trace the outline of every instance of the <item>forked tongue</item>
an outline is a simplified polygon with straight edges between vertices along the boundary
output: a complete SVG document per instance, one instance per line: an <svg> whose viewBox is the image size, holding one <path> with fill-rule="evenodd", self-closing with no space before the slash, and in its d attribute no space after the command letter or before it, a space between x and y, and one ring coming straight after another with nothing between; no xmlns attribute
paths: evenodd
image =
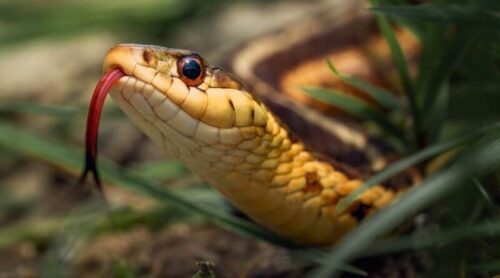
<svg viewBox="0 0 500 278"><path fill-rule="evenodd" d="M101 183L97 167L97 143L99 126L101 114L106 96L115 82L125 75L121 69L114 69L105 73L97 84L92 97L88 112L86 130L86 137L85 141L86 145L85 166L80 179L80 183L83 183L89 172L93 175L96 184L98 189L102 190Z"/></svg>

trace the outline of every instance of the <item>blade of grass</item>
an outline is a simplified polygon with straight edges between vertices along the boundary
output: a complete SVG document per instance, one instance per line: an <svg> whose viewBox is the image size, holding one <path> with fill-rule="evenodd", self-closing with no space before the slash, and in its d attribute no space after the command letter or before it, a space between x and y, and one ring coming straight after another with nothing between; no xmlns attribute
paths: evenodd
<svg viewBox="0 0 500 278"><path fill-rule="evenodd" d="M327 59L326 61L329 67L334 74L343 81L348 84L354 87L367 93L379 104L383 107L390 110L399 110L403 108L401 100L392 93L386 90L373 85L360 79L353 77L349 77L342 74L337 70L331 60Z"/></svg>
<svg viewBox="0 0 500 278"><path fill-rule="evenodd" d="M408 72L408 67L404 55L389 22L387 18L381 15L376 15L376 18L379 28L388 44L390 49L393 61L397 69L407 98L409 103L411 113L414 126L413 129L413 140L417 146L421 146L425 145L423 133L421 125L421 118L420 111L417 104L416 97L416 93ZM377 0L371 0L372 5L377 6L379 5Z"/></svg>
<svg viewBox="0 0 500 278"><path fill-rule="evenodd" d="M323 277L332 277L337 266L350 260L357 256L362 252L369 249L374 240L384 234L392 230L399 225L406 219L441 198L445 196L462 185L467 178L477 173L483 173L490 170L493 165L497 166L500 162L500 140L489 145L481 147L465 155L450 168L424 180L421 186L415 188L406 194L404 199L396 203L391 205L360 224L356 229L341 240L325 258L325 263L313 270L310 277L322 278Z"/></svg>
<svg viewBox="0 0 500 278"><path fill-rule="evenodd" d="M423 106L421 107L431 108L435 105L436 101L444 91L439 90L449 77L451 73L461 59L470 48L478 36L476 32L471 34L463 31L461 31L446 49L445 53L436 65L430 69L426 69L431 73L429 75L430 79L422 85L423 100ZM426 122L432 122L439 119L429 118Z"/></svg>
<svg viewBox="0 0 500 278"><path fill-rule="evenodd" d="M316 248L308 249L288 250L293 262L298 262L296 263L305 262L312 262L318 264L324 263L324 258L327 253L326 253L324 249ZM337 270L342 271L364 277L368 276L367 272L359 268L352 265L346 264L341 264Z"/></svg>
<svg viewBox="0 0 500 278"><path fill-rule="evenodd" d="M385 135L392 137L398 141L403 146L405 146L405 136L403 131L389 121L385 115L377 111L370 105L356 98L348 96L337 91L330 89L303 87L302 90L310 96L319 100L336 106L355 117L364 120L371 121L377 124L379 128L385 132Z"/></svg>
<svg viewBox="0 0 500 278"><path fill-rule="evenodd" d="M312 262L317 264L321 264L325 262L324 260L326 253L327 255L326 249L318 248L305 248L303 249L298 249L288 250L288 253L292 256L292 261L297 259L302 262ZM365 277L369 275L367 272L359 268L352 265L346 264L341 264L338 270L343 271Z"/></svg>
<svg viewBox="0 0 500 278"><path fill-rule="evenodd" d="M434 231L423 234L417 234L409 236L400 237L395 239L388 239L382 240L371 245L370 249L364 252L363 256L371 256L384 254L398 252L410 249L416 249L428 247L442 248L443 242L448 245L455 242L468 239L479 238L497 237L500 232L500 219L494 221L488 221L484 223L475 224L470 226L461 226L444 231L438 232Z"/></svg>
<svg viewBox="0 0 500 278"><path fill-rule="evenodd" d="M156 180L160 181L177 178L185 175L189 173L189 172L183 164L177 161L170 160L164 161L147 162L140 165L133 166L133 171L141 175L142 176L152 180Z"/></svg>
<svg viewBox="0 0 500 278"><path fill-rule="evenodd" d="M175 183L171 183L172 187L170 190L177 193L182 197L186 198L197 203L211 207L213 207L228 213L234 212L234 208L216 191L211 187L205 184L200 185L196 185L184 187L175 187Z"/></svg>
<svg viewBox="0 0 500 278"><path fill-rule="evenodd" d="M435 103L429 107L429 111L427 118L426 122L428 123L427 142L430 144L432 144L438 140L441 134L443 126L445 122L448 110L449 100L450 97L449 92L449 86L447 82L443 81L441 88L439 88L436 98Z"/></svg>
<svg viewBox="0 0 500 278"><path fill-rule="evenodd" d="M473 180L474 184L483 197L487 208L489 209L491 214L496 217L500 217L500 211L499 207L496 206L489 194L482 184L477 178L473 178Z"/></svg>
<svg viewBox="0 0 500 278"><path fill-rule="evenodd" d="M337 209L341 213L348 207L365 191L376 184L380 184L404 170L430 158L437 155L464 145L494 130L500 130L500 123L496 123L478 129L472 132L468 132L461 136L455 137L451 140L430 146L412 155L398 161L390 165L382 171L369 178L363 185L354 191L345 198L339 202Z"/></svg>

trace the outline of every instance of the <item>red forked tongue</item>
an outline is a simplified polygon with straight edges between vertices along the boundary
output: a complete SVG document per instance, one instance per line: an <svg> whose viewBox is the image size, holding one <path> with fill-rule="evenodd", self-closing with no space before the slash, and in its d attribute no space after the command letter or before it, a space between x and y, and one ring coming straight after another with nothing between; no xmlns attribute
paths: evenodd
<svg viewBox="0 0 500 278"><path fill-rule="evenodd" d="M99 190L101 190L101 184L97 167L97 142L100 118L105 99L113 84L126 74L120 69L113 69L104 74L95 88L88 111L86 131L86 145L85 166L80 179L80 184L84 181L88 173L91 172L94 177L95 182Z"/></svg>

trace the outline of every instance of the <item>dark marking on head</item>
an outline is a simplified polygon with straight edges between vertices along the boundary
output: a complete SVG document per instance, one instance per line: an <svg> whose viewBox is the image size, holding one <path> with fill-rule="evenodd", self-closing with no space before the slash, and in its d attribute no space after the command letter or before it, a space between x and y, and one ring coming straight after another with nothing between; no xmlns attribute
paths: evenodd
<svg viewBox="0 0 500 278"><path fill-rule="evenodd" d="M231 107L233 111L235 111L235 107L233 102L230 98L228 101L230 106Z"/></svg>
<svg viewBox="0 0 500 278"><path fill-rule="evenodd" d="M157 53L154 49L150 48L145 48L142 52L142 56L144 63L145 63L150 67L156 68L158 64L158 58Z"/></svg>
<svg viewBox="0 0 500 278"><path fill-rule="evenodd" d="M363 220L368 213L369 211L372 207L371 205L360 203L356 203L358 204L355 204L350 212L350 215L355 218L359 221Z"/></svg>
<svg viewBox="0 0 500 278"><path fill-rule="evenodd" d="M256 121L255 120L255 112L253 108L250 108L250 115L251 113L252 122Z"/></svg>
<svg viewBox="0 0 500 278"><path fill-rule="evenodd" d="M152 50L148 49L144 49L142 54L143 58L144 61L148 64L150 63L151 59L152 59L154 54Z"/></svg>
<svg viewBox="0 0 500 278"><path fill-rule="evenodd" d="M305 176L306 180L306 186L301 190L305 193L314 192L320 192L323 188L323 187L316 172L307 172Z"/></svg>

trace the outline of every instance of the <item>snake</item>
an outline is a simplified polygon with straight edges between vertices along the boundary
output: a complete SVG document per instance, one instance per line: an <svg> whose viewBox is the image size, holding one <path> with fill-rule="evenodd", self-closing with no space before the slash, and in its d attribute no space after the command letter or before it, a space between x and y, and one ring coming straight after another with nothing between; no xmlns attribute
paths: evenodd
<svg viewBox="0 0 500 278"><path fill-rule="evenodd" d="M393 187L382 184L375 185L361 193L347 209L339 210L338 203L363 184L363 178L352 174L340 163L334 163L313 149L305 142L304 136L299 136L260 98L267 98L255 92L260 86L248 86L231 73L211 64L197 52L151 45L131 44L118 44L109 50L104 59L103 66L104 73L93 94L87 123L86 146L87 150L85 174L91 171L100 185L96 165L98 128L101 111L105 97L108 93L134 124L165 152L179 160L191 171L216 189L249 218L280 236L300 245L315 246L326 246L334 244L359 225L359 223L400 198L406 187ZM280 104L282 108L302 113L297 107L283 100ZM242 67L238 73L245 75L245 61L232 59ZM343 129L342 124L336 123L336 129ZM370 167L379 169L375 162ZM312 116L304 112L303 118Z"/></svg>

